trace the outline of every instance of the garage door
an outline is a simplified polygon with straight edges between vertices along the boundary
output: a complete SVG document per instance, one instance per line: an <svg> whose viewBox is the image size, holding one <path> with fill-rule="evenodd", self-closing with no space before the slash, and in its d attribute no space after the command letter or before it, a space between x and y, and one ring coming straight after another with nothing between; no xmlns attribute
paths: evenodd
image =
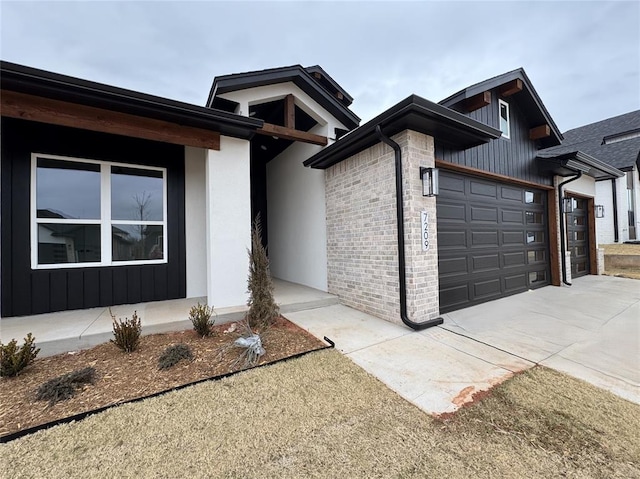
<svg viewBox="0 0 640 479"><path fill-rule="evenodd" d="M590 273L589 241L588 218L587 210L588 212L587 200L583 198L570 197L572 204L572 211L566 214L568 242L568 248L571 254L571 277L575 278L586 275Z"/></svg>
<svg viewBox="0 0 640 479"><path fill-rule="evenodd" d="M469 176L442 170L440 174L440 192L437 198L437 218L440 296L440 312L444 313L549 284L550 278L548 239L548 225L546 209L546 192Z"/></svg>

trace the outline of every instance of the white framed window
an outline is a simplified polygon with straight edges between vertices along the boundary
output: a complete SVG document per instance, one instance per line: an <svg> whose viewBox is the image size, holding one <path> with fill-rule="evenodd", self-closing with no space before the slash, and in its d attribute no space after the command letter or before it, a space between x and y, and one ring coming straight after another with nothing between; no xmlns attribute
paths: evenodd
<svg viewBox="0 0 640 479"><path fill-rule="evenodd" d="M498 101L499 105L499 109L500 129L502 133L502 137L509 139L510 137L510 125L509 104L503 100L499 99Z"/></svg>
<svg viewBox="0 0 640 479"><path fill-rule="evenodd" d="M33 269L42 269L167 263L167 173L165 168L153 167L35 153L31 157L31 263Z"/></svg>

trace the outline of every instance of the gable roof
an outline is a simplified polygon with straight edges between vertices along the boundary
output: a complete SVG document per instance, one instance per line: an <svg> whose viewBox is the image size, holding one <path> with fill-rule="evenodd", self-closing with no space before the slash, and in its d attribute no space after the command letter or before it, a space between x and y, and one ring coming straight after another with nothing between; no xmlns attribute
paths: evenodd
<svg viewBox="0 0 640 479"><path fill-rule="evenodd" d="M563 137L560 131L540 98L523 68L519 68L475 84L457 92L439 102L442 105L453 108L465 100L483 92L495 89L511 81L518 79L522 81L524 86L523 91L516 94L524 109L526 115L535 126L546 124L550 127L553 143L558 144L562 141Z"/></svg>
<svg viewBox="0 0 640 479"><path fill-rule="evenodd" d="M275 68L249 72L218 76L214 78L206 106L212 106L217 96L226 93L256 87L288 82L292 82L312 98L349 129L357 128L361 119L348 108L351 98L341 87L318 66L305 68L299 65ZM318 73L319 78L314 77L314 73ZM344 97L340 101L339 96Z"/></svg>
<svg viewBox="0 0 640 479"><path fill-rule="evenodd" d="M446 107L432 102L416 95L411 95L368 122L319 152L305 161L304 165L314 168L325 169L346 159L380 142L376 129L379 124L385 135L389 136L408 129L434 136L439 141L457 148L468 148L487 142L500 136L500 131L470 118Z"/></svg>
<svg viewBox="0 0 640 479"><path fill-rule="evenodd" d="M250 139L254 134L256 129L262 127L263 121L217 110L107 85L8 62L0 61L0 84L2 89L88 106L171 122L183 125L213 130L225 135L246 139Z"/></svg>
<svg viewBox="0 0 640 479"><path fill-rule="evenodd" d="M562 145L544 150L556 153L565 153L571 151L579 150L604 162L618 169L625 170L632 169L640 160L640 109L631 112L573 129L564 133L564 139ZM635 137L615 141L617 137L621 137L624 134Z"/></svg>

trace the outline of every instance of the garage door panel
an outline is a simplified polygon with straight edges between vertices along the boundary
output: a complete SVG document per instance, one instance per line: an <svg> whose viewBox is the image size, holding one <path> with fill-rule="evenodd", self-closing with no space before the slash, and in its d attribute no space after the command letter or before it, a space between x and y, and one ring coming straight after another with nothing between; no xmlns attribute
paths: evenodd
<svg viewBox="0 0 640 479"><path fill-rule="evenodd" d="M524 194L522 188L514 188L502 186L501 188L501 198L505 200L516 201L522 202Z"/></svg>
<svg viewBox="0 0 640 479"><path fill-rule="evenodd" d="M465 284L446 287L440 289L440 310L449 310L449 311L457 309L469 303L470 299L466 282Z"/></svg>
<svg viewBox="0 0 640 479"><path fill-rule="evenodd" d="M472 255L471 257L472 271L470 272L475 273L485 271L492 271L499 270L500 266L500 262L499 255L496 253L492 254L484 255Z"/></svg>
<svg viewBox="0 0 640 479"><path fill-rule="evenodd" d="M465 205L455 204L450 204L444 203L438 206L438 221L466 222L466 210Z"/></svg>
<svg viewBox="0 0 640 479"><path fill-rule="evenodd" d="M501 283L499 278L495 278L487 280L473 282L474 299L485 299L489 297L499 297L502 292L501 287Z"/></svg>
<svg viewBox="0 0 640 479"><path fill-rule="evenodd" d="M440 181L449 187L440 189L440 194L437 198L437 215L439 255L440 306L441 312L451 311L544 285L549 284L550 274L546 226L546 192L540 191L441 170Z"/></svg>
<svg viewBox="0 0 640 479"><path fill-rule="evenodd" d="M527 273L521 273L519 274L510 275L504 277L505 293L511 293L523 291L527 289Z"/></svg>
<svg viewBox="0 0 640 479"><path fill-rule="evenodd" d="M439 190L442 192L460 193L464 193L465 183L463 178L447 175L443 175L439 177Z"/></svg>
<svg viewBox="0 0 640 479"><path fill-rule="evenodd" d="M485 222L496 223L498 220L498 207L479 207L471 206L471 221L475 223L478 222Z"/></svg>
<svg viewBox="0 0 640 479"><path fill-rule="evenodd" d="M502 244L506 246L525 246L525 235L523 231L502 231Z"/></svg>
<svg viewBox="0 0 640 479"><path fill-rule="evenodd" d="M467 249L467 236L466 231L448 231L438 235L438 249L442 250L463 248Z"/></svg>
<svg viewBox="0 0 640 479"><path fill-rule="evenodd" d="M503 264L505 268L521 266L526 266L526 257L524 251L518 251L516 252L502 253Z"/></svg>
<svg viewBox="0 0 640 479"><path fill-rule="evenodd" d="M497 185L492 183L488 183L483 181L474 180L470 180L470 186L469 190L470 192L470 196L474 196L487 197L495 199L497 195Z"/></svg>
<svg viewBox="0 0 640 479"><path fill-rule="evenodd" d="M488 246L497 247L498 245L498 231L471 231L471 247L480 247L484 248Z"/></svg>
<svg viewBox="0 0 640 479"><path fill-rule="evenodd" d="M445 258L439 259L438 263L439 273L443 278L448 276L464 274L468 274L468 265L466 256L461 256L463 257Z"/></svg>
<svg viewBox="0 0 640 479"><path fill-rule="evenodd" d="M507 224L524 225L524 214L522 210L511 210L503 209L501 213L502 213L502 223Z"/></svg>

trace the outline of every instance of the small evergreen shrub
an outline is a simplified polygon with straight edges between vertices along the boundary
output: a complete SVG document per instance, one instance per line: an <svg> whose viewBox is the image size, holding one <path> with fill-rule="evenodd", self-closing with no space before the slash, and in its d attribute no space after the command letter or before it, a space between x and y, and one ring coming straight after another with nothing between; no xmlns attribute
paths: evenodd
<svg viewBox="0 0 640 479"><path fill-rule="evenodd" d="M0 376L5 377L11 377L15 376L28 365L31 361L35 359L41 349L35 347L35 338L29 333L24 339L24 344L20 347L17 346L17 339L12 339L8 344L4 345L0 342Z"/></svg>
<svg viewBox="0 0 640 479"><path fill-rule="evenodd" d="M193 329L202 337L208 337L211 333L211 328L215 321L211 319L214 309L206 304L202 305L198 302L196 306L191 307L189 314L190 319L193 325Z"/></svg>
<svg viewBox="0 0 640 479"><path fill-rule="evenodd" d="M175 344L177 345L172 345L166 348L160 357L158 363L159 370L164 370L172 367L180 361L184 359L189 360L193 360L193 355L189 346L184 344Z"/></svg>
<svg viewBox="0 0 640 479"><path fill-rule="evenodd" d="M136 311L134 311L131 319L125 318L125 320L116 320L115 316L110 312L113 322L113 327L114 339L110 340L125 352L133 352L138 348L141 334L141 323Z"/></svg>
<svg viewBox="0 0 640 479"><path fill-rule="evenodd" d="M266 250L262 243L262 232L260 214L258 214L253 222L252 235L252 248L248 252L250 262L248 284L248 290L249 296L247 304L250 307L246 317L250 328L270 326L279 317L279 308L275 302L273 294L274 288L271 277L269 267L269 262Z"/></svg>
<svg viewBox="0 0 640 479"><path fill-rule="evenodd" d="M88 367L83 369L73 371L50 380L42 384L38 389L36 395L36 400L48 400L50 407L60 401L69 399L74 396L76 391L81 388L84 384L94 384L96 376L96 370L92 367Z"/></svg>

